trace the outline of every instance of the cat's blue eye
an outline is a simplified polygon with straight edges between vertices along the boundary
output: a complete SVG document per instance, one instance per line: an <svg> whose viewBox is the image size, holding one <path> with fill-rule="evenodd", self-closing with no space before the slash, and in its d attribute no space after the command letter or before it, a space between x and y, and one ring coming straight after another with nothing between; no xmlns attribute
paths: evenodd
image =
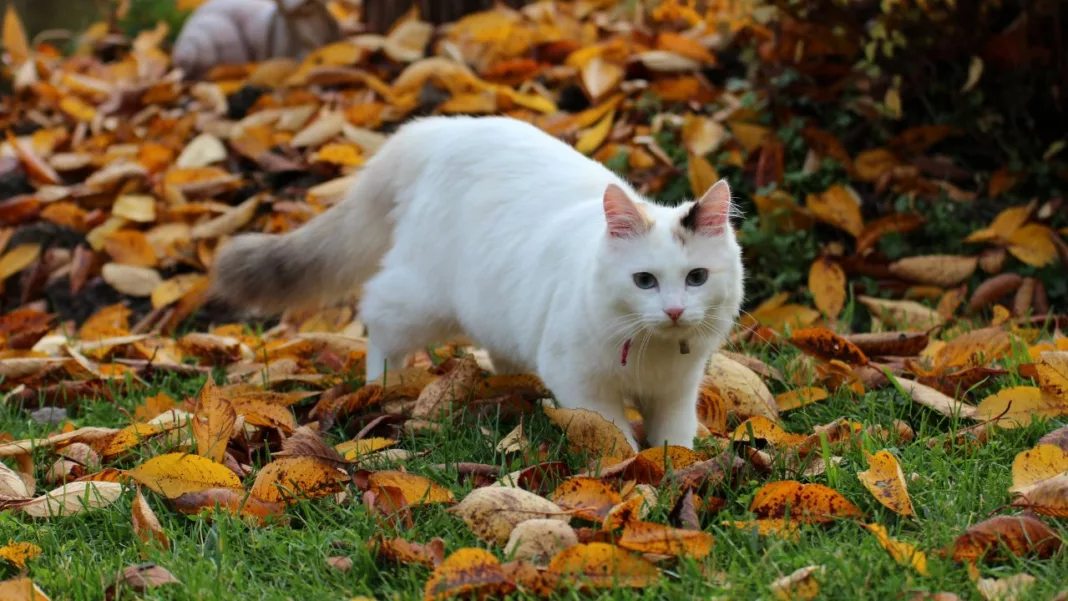
<svg viewBox="0 0 1068 601"><path fill-rule="evenodd" d="M642 289L650 289L655 288L658 284L656 277L650 273L646 272L638 272L633 275L633 280L636 286Z"/></svg>
<svg viewBox="0 0 1068 601"><path fill-rule="evenodd" d="M690 271L686 278L686 285L689 286L695 287L703 285L708 280L708 270L703 268L698 268Z"/></svg>

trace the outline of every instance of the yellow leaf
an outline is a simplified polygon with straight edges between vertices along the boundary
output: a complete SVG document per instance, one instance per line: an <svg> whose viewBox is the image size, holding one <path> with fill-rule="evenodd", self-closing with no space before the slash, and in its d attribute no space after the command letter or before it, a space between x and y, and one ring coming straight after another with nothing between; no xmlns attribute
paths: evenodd
<svg viewBox="0 0 1068 601"><path fill-rule="evenodd" d="M729 127L732 133L735 137L748 153L752 153L761 147L766 139L771 135L771 130L766 127L758 125L740 122L732 122Z"/></svg>
<svg viewBox="0 0 1068 601"><path fill-rule="evenodd" d="M402 494L405 501L409 506L438 503L453 503L454 499L452 492L424 477L404 472L394 471L378 471L370 475L368 479L371 490L378 488L391 487L398 489Z"/></svg>
<svg viewBox="0 0 1068 601"><path fill-rule="evenodd" d="M1017 454L1014 460L1012 470L1013 484L1009 491L1016 492L1040 482L1068 472L1068 452L1057 445L1049 444L1041 444L1033 448Z"/></svg>
<svg viewBox="0 0 1068 601"><path fill-rule="evenodd" d="M985 398L979 405L976 419L987 420L997 419L997 426L1004 428L1014 428L1028 426L1034 417L1043 416L1053 418L1068 415L1068 399L1055 397L1036 387L1018 386L1004 389Z"/></svg>
<svg viewBox="0 0 1068 601"><path fill-rule="evenodd" d="M40 255L41 249L40 244L22 244L5 253L0 259L0 284L8 278L24 269L37 260Z"/></svg>
<svg viewBox="0 0 1068 601"><path fill-rule="evenodd" d="M1033 223L1020 227L1010 236L1008 249L1017 259L1034 267L1042 267L1051 263L1057 258L1057 249L1051 237L1057 235L1047 226Z"/></svg>
<svg viewBox="0 0 1068 601"><path fill-rule="evenodd" d="M40 547L32 543L26 542L10 542L5 546L0 548L0 558L10 562L20 569L25 568L26 562L40 555L42 551Z"/></svg>
<svg viewBox="0 0 1068 601"><path fill-rule="evenodd" d="M688 156L688 174L691 190L695 198L699 198L719 180L719 176L714 167L704 157L690 153Z"/></svg>
<svg viewBox="0 0 1068 601"><path fill-rule="evenodd" d="M170 453L155 457L132 469L123 472L148 488L168 498L175 498L185 493L196 492L212 488L241 488L241 481L230 469L205 457L180 453Z"/></svg>
<svg viewBox="0 0 1068 601"><path fill-rule="evenodd" d="M911 501L901 469L895 457L887 451L882 450L873 455L864 452L869 466L869 470L856 473L858 478L880 503L899 514L907 516L915 515Z"/></svg>
<svg viewBox="0 0 1068 601"><path fill-rule="evenodd" d="M887 550L897 563L907 566L911 565L920 575L928 576L925 553L916 549L913 545L895 540L889 537L885 527L879 524L862 524L862 526L876 536L882 546Z"/></svg>
<svg viewBox="0 0 1068 601"><path fill-rule="evenodd" d="M10 2L7 6L4 19L3 28L2 43L4 50L11 58L12 65L16 68L30 59L31 51L24 26L15 7L15 2Z"/></svg>
<svg viewBox="0 0 1068 601"><path fill-rule="evenodd" d="M395 445L396 441L391 439L376 437L354 441L349 441L338 444L335 448L346 460L354 461L363 456L388 447Z"/></svg>
<svg viewBox="0 0 1068 601"><path fill-rule="evenodd" d="M846 274L839 264L823 256L811 264L808 279L808 287L813 296L816 307L828 317L837 317L845 305L846 297Z"/></svg>
<svg viewBox="0 0 1068 601"><path fill-rule="evenodd" d="M110 458L122 454L164 431L163 427L154 423L135 423L119 431L98 448L99 452L104 458Z"/></svg>
<svg viewBox="0 0 1068 601"><path fill-rule="evenodd" d="M806 205L818 219L849 233L855 237L860 235L864 229L864 224L859 204L853 193L841 185L834 185L819 194L809 194L806 198Z"/></svg>
<svg viewBox="0 0 1068 601"><path fill-rule="evenodd" d="M85 123L89 123L93 121L97 114L96 109L75 96L64 96L60 101L59 106L61 110L69 116L77 121Z"/></svg>
<svg viewBox="0 0 1068 601"><path fill-rule="evenodd" d="M575 146L576 150L584 154L589 155L598 149L607 137L613 125L615 116L615 111L611 109L597 124L583 132L579 137Z"/></svg>
<svg viewBox="0 0 1068 601"><path fill-rule="evenodd" d="M203 286L208 280L207 276L197 273L179 274L161 283L154 287L151 293L151 301L153 308L157 309L171 304L181 299L191 292Z"/></svg>

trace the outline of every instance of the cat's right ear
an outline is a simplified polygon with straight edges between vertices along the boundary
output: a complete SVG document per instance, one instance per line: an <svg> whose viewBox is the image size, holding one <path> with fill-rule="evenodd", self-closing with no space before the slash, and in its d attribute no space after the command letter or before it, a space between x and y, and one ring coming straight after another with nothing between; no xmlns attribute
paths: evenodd
<svg viewBox="0 0 1068 601"><path fill-rule="evenodd" d="M603 201L605 217L609 236L615 238L632 238L640 236L647 232L649 224L641 210L622 188L614 184L609 184L605 191Z"/></svg>

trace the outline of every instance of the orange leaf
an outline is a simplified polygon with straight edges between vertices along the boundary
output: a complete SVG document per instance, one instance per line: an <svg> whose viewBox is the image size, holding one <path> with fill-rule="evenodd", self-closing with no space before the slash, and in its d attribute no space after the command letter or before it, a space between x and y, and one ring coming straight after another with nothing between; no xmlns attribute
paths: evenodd
<svg viewBox="0 0 1068 601"><path fill-rule="evenodd" d="M135 230L120 230L109 235L105 242L105 249L115 263L145 267L155 267L158 260L154 250L147 238L142 232Z"/></svg>
<svg viewBox="0 0 1068 601"><path fill-rule="evenodd" d="M259 471L250 491L251 495L264 501L294 503L300 498L312 499L332 494L342 489L342 483L349 480L345 472L326 462L307 456L289 456L276 459L265 466Z"/></svg>
<svg viewBox="0 0 1068 601"><path fill-rule="evenodd" d="M548 571L562 586L571 586L583 588L648 587L658 582L660 574L656 567L645 559L619 547L604 543L589 543L576 545L562 551L555 556L550 563Z"/></svg>
<svg viewBox="0 0 1068 601"><path fill-rule="evenodd" d="M1005 550L1016 556L1036 556L1040 558L1048 558L1055 554L1062 546L1062 542L1056 532L1035 517L1027 516L998 516L973 525L957 538L951 548L952 560L963 562L972 562L980 560L996 561L1006 559Z"/></svg>
<svg viewBox="0 0 1068 601"><path fill-rule="evenodd" d="M780 481L767 484L757 491L749 509L761 518L777 518L786 516L788 511L792 519L804 522L819 523L834 521L835 518L858 518L863 515L857 507L835 490L819 484L804 484L794 481Z"/></svg>
<svg viewBox="0 0 1068 601"><path fill-rule="evenodd" d="M877 219L866 225L856 240L856 253L861 255L864 251L874 248L880 239L888 233L907 233L920 228L926 223L926 218L919 215L907 213L888 215Z"/></svg>
<svg viewBox="0 0 1068 601"><path fill-rule="evenodd" d="M7 5L4 17L2 43L5 52L10 56L12 64L17 67L29 60L31 56L31 50L25 29L14 3Z"/></svg>
<svg viewBox="0 0 1068 601"><path fill-rule="evenodd" d="M698 530L678 529L647 522L632 522L624 527L622 535L616 542L620 547L634 551L679 557L688 556L697 559L704 558L711 552L714 540L711 534Z"/></svg>
<svg viewBox="0 0 1068 601"><path fill-rule="evenodd" d="M576 477L565 481L558 486L548 498L563 510L572 510L575 517L598 523L602 522L612 508L623 500L620 494L614 487L596 478L584 477Z"/></svg>
<svg viewBox="0 0 1068 601"><path fill-rule="evenodd" d="M719 180L719 176L714 167L705 159L701 156L690 154L688 157L688 174L691 190L695 198L699 198Z"/></svg>
<svg viewBox="0 0 1068 601"><path fill-rule="evenodd" d="M503 598L515 589L515 584L508 578L496 557L485 550L473 548L465 548L457 551L447 557L434 571L424 587L424 601L437 601L454 597Z"/></svg>
<svg viewBox="0 0 1068 601"><path fill-rule="evenodd" d="M1018 228L1009 238L1008 251L1022 262L1035 267L1044 267L1057 259L1057 248L1052 238L1058 234L1045 225L1032 223Z"/></svg>
<svg viewBox="0 0 1068 601"><path fill-rule="evenodd" d="M855 344L831 331L824 328L808 328L792 331L789 342L803 351L826 361L839 360L851 365L867 365L869 361L867 356Z"/></svg>

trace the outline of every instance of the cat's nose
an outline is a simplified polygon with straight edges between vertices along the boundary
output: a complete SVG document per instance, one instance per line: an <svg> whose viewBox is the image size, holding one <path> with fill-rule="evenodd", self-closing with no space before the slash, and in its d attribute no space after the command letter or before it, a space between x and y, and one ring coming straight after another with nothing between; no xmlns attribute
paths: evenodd
<svg viewBox="0 0 1068 601"><path fill-rule="evenodd" d="M684 311L684 308L664 308L664 313L671 319L673 323L677 323L679 319L682 315Z"/></svg>

